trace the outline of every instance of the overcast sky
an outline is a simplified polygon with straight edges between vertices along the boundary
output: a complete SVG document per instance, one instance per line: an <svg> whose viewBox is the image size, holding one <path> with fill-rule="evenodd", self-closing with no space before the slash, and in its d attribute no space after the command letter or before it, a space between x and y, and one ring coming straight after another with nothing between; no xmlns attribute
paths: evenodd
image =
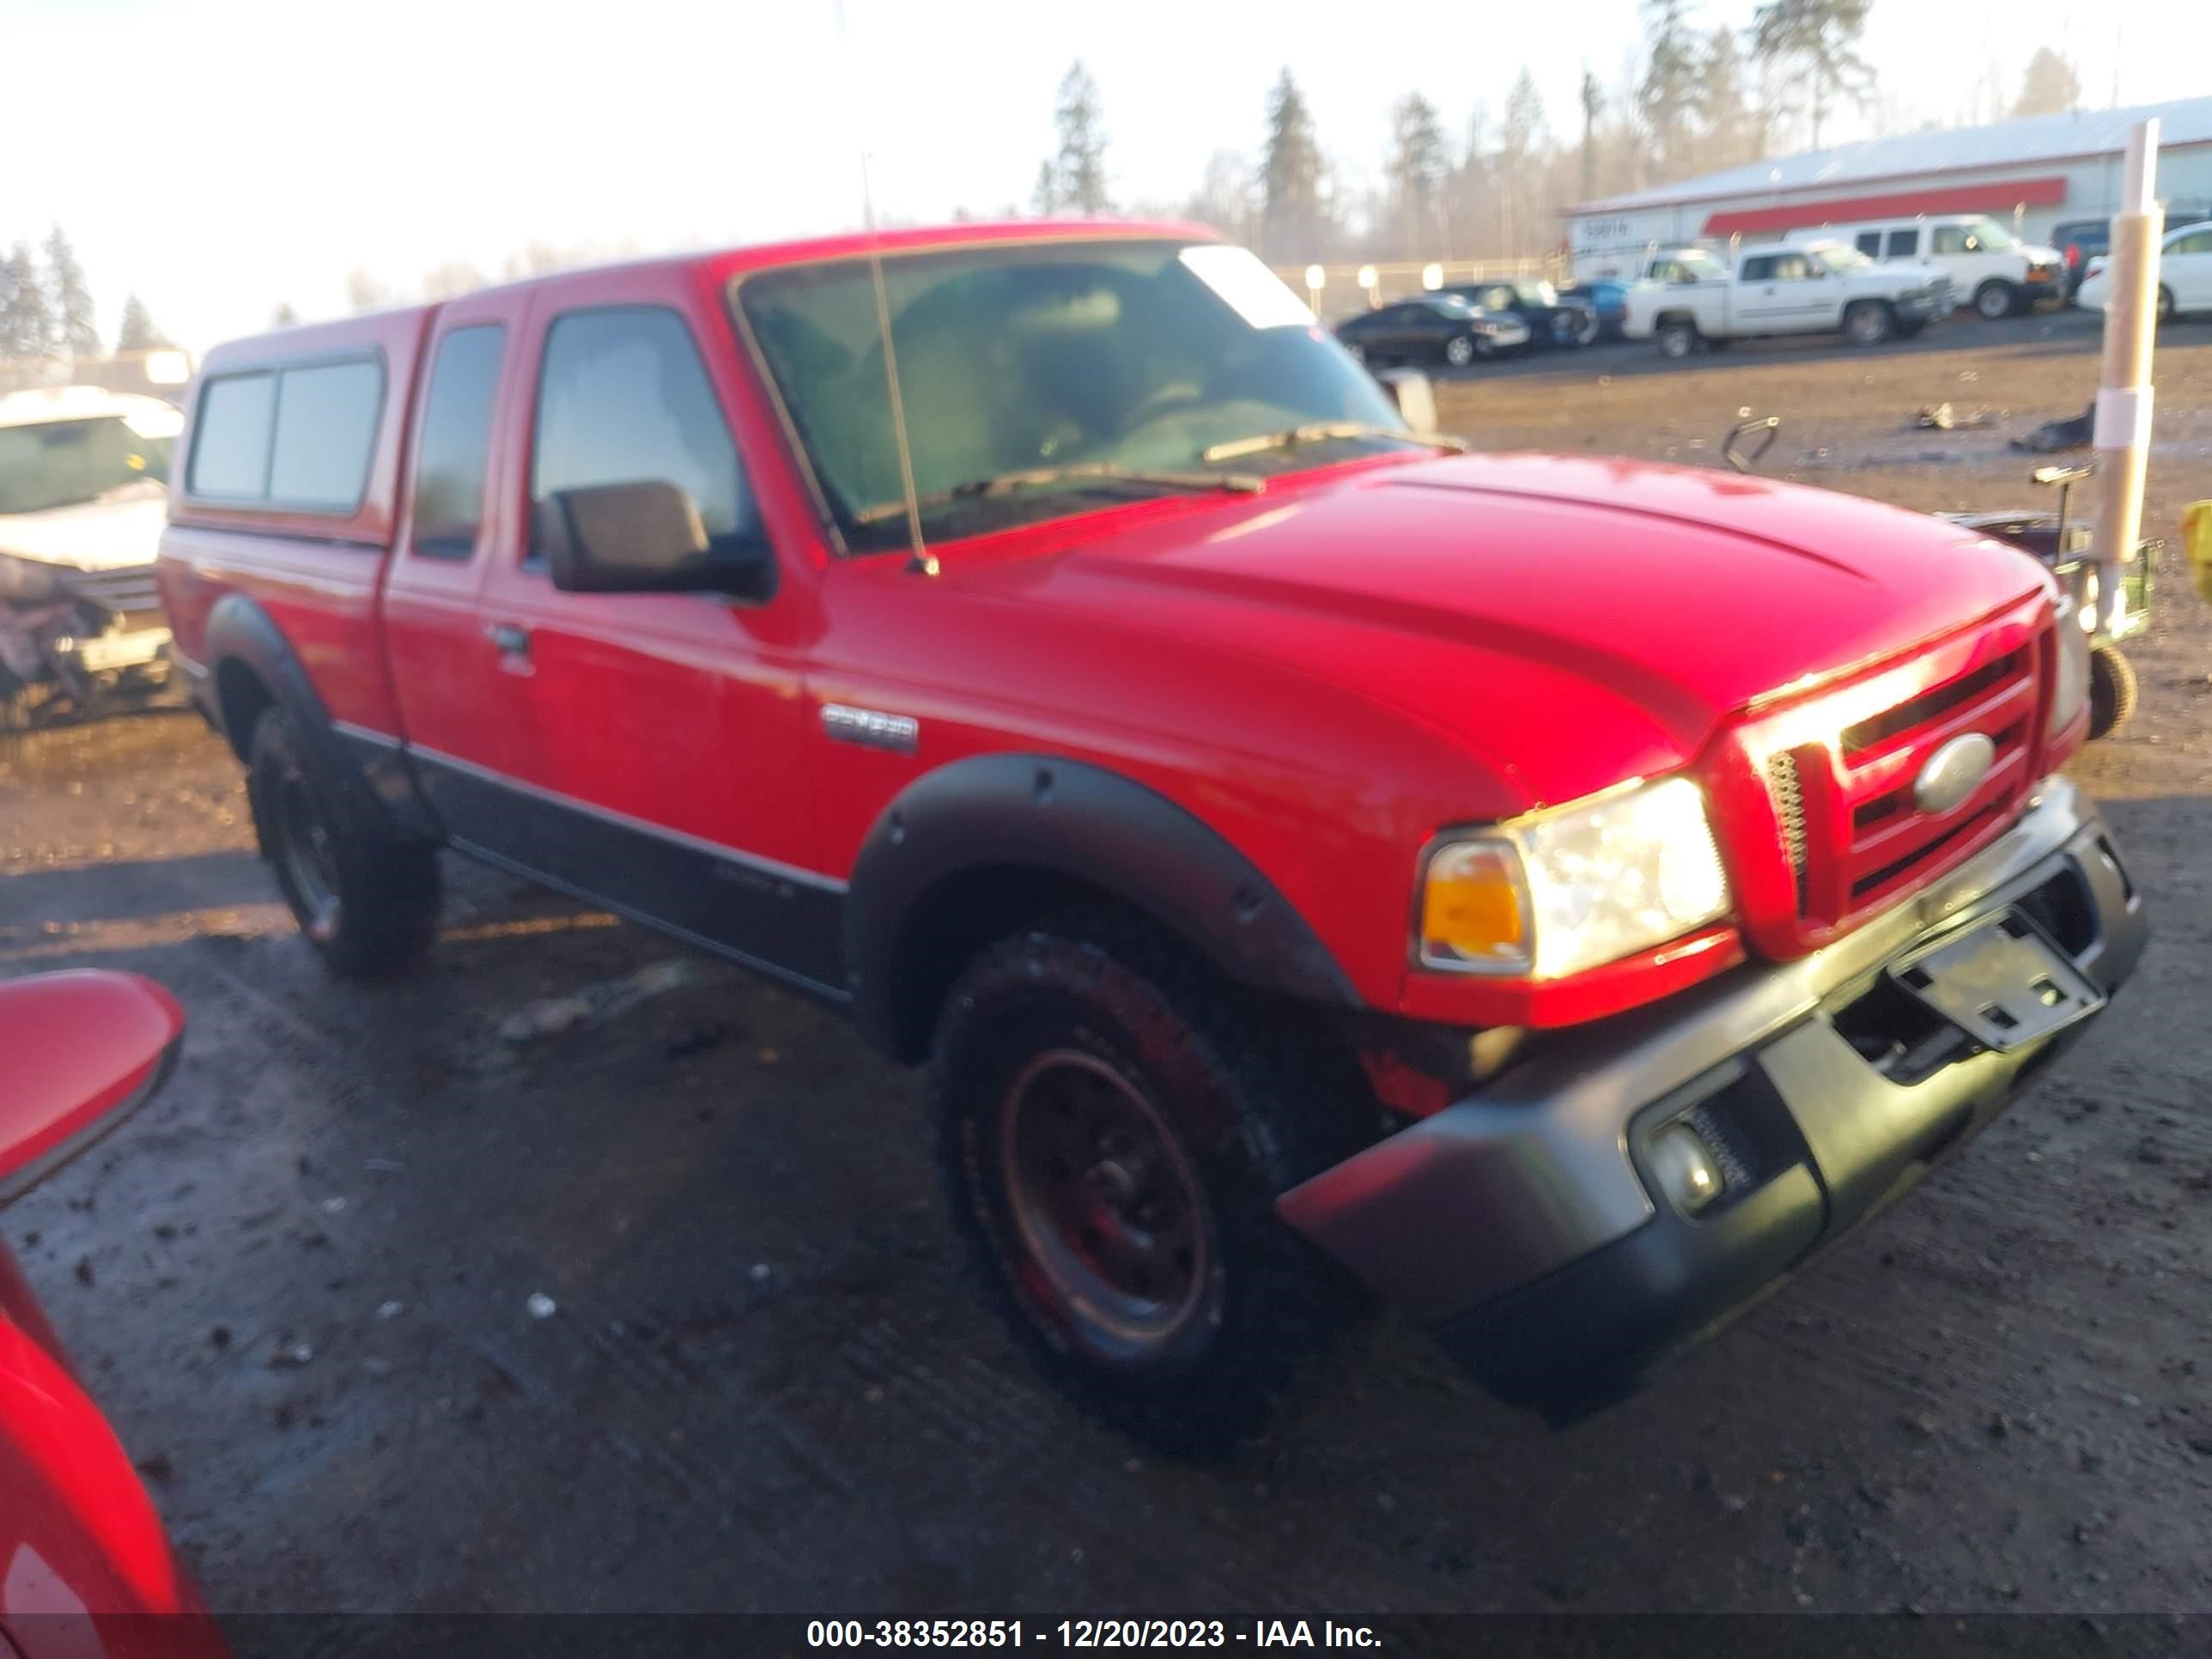
<svg viewBox="0 0 2212 1659"><path fill-rule="evenodd" d="M1182 200L1215 149L1257 150L1267 88L1286 63L1309 94L1324 148L1355 177L1378 170L1393 100L1418 85L1458 135L1479 98L1496 113L1525 60L1558 124L1568 128L1584 62L1611 88L1639 30L1637 0L1583 0L1541 28L1511 26L1525 8L1459 6L1364 8L1301 0L1121 0L1106 6L1038 0L845 0L848 47L840 46L833 0L382 0L339 8L293 0L0 0L9 159L0 174L0 242L40 238L58 220L77 244L110 334L127 288L175 338L195 348L263 326L280 300L313 317L342 310L345 272L357 265L403 289L442 261L469 260L492 272L524 244L665 246L766 240L858 223L860 150L871 149L878 210L916 220L1025 202L1052 136L1054 88L1072 58L1089 62L1103 94L1114 186L1121 199ZM1959 0L1875 0L1865 48L1894 107L1950 118L1966 106L1993 56L2010 87L2034 46L2048 40L2075 57L2092 103L2110 99L2118 25L2123 102L2212 94L2212 6L2172 0L2009 0L1996 9ZM1702 25L1744 22L1753 4L1716 2L1695 9Z"/></svg>

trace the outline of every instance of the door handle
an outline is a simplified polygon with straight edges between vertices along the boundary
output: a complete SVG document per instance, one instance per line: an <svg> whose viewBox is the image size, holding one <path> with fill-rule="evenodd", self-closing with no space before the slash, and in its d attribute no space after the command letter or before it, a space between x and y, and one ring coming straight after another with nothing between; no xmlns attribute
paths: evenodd
<svg viewBox="0 0 2212 1659"><path fill-rule="evenodd" d="M484 624L484 635L503 656L526 657L530 652L531 631L526 625L515 623L493 622Z"/></svg>

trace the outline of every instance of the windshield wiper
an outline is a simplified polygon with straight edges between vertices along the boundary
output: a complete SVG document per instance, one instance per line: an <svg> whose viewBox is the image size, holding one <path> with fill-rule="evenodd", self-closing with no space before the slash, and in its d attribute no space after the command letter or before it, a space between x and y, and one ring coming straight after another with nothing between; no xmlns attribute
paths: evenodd
<svg viewBox="0 0 2212 1659"><path fill-rule="evenodd" d="M1255 494L1265 491L1265 480L1254 475L1231 472L1162 471L1126 468L1112 463L1087 463L1013 471L965 482L917 499L916 507L939 506L954 501L1003 496L1023 489L1066 481L1097 479L1189 490ZM890 502L862 510L854 516L859 524L872 524L902 515L906 509L903 502Z"/></svg>
<svg viewBox="0 0 2212 1659"><path fill-rule="evenodd" d="M1363 437L1386 439L1465 453L1471 447L1467 441L1445 434L1421 433L1357 422L1312 422L1277 432L1216 444L1201 453L1200 460L1208 463L1336 439Z"/></svg>

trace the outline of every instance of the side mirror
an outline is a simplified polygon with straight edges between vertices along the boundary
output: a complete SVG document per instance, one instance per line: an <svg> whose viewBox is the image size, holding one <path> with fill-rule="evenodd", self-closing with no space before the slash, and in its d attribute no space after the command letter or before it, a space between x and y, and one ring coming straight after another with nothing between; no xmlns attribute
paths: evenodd
<svg viewBox="0 0 2212 1659"><path fill-rule="evenodd" d="M556 492L538 507L535 545L544 553L554 586L562 591L583 592L709 592L763 599L773 589L774 558L763 538L717 549L703 526L696 505L683 488L664 480L635 480Z"/></svg>
<svg viewBox="0 0 2212 1659"><path fill-rule="evenodd" d="M9 1084L0 1093L0 1206L15 1198L99 1139L154 1094L173 1066L184 1030L183 1014L170 994L148 979L118 972L82 970L38 975L0 984L0 1052L8 1058Z"/></svg>
<svg viewBox="0 0 2212 1659"><path fill-rule="evenodd" d="M1437 416L1432 384L1426 375L1415 370L1396 368L1382 371L1376 377L1409 428L1417 432L1428 433L1437 429Z"/></svg>

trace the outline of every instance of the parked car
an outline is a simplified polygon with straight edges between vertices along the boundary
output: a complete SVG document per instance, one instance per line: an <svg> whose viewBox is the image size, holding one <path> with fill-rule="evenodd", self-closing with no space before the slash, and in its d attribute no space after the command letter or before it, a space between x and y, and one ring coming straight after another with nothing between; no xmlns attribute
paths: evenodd
<svg viewBox="0 0 2212 1659"><path fill-rule="evenodd" d="M158 691L167 682L168 636L154 580L171 446L183 419L179 408L158 398L75 386L0 395L0 727L57 695L82 707L113 693Z"/></svg>
<svg viewBox="0 0 2212 1659"><path fill-rule="evenodd" d="M1562 1417L1589 1407L1771 1285L1963 1143L2084 1028L2136 964L2145 921L2103 821L2060 769L2087 725L2087 641L2033 560L1927 517L1839 494L1612 459L1482 456L1414 428L1252 255L1173 226L1031 223L884 233L581 270L218 347L195 390L160 572L188 676L248 771L259 844L309 943L343 975L400 972L433 942L443 846L676 934L841 1011L887 1056L931 1064L931 1109L953 1211L982 1273L1046 1373L1131 1431L1176 1451L1218 1446L1254 1428L1288 1376L1358 1309L1352 1275L1431 1328L1504 1398Z"/></svg>
<svg viewBox="0 0 2212 1659"><path fill-rule="evenodd" d="M1356 358L1376 363L1441 361L1457 368L1528 341L1528 331L1516 318L1492 316L1455 295L1431 293L1419 299L1391 303L1348 319L1336 326L1336 337Z"/></svg>
<svg viewBox="0 0 2212 1659"><path fill-rule="evenodd" d="M2053 228L2052 242L2060 248L2067 268L2067 298L2069 303L2078 302L2080 290L2088 274L2091 262L2110 252L2111 219L2107 217L2063 222ZM2207 222L2212 216L2196 210L2168 210L2164 217L2165 228L2169 231Z"/></svg>
<svg viewBox="0 0 2212 1659"><path fill-rule="evenodd" d="M1627 293L1632 283L1618 277L1598 277L1578 282L1559 289L1562 296L1585 304L1595 313L1598 325L1597 338L1619 338L1626 313Z"/></svg>
<svg viewBox="0 0 2212 1659"><path fill-rule="evenodd" d="M1597 338L1600 325L1595 307L1561 295L1551 283L1534 279L1462 285L1449 285L1438 291L1462 297L1490 316L1516 318L1528 330L1530 343L1538 346L1566 347L1586 345Z"/></svg>
<svg viewBox="0 0 2212 1659"><path fill-rule="evenodd" d="M1784 240L1802 245L1832 240L1846 241L1868 258L1879 263L1934 266L1948 276L1954 293L1970 298L1974 309L1985 319L1996 319L2048 301L2063 299L2065 270L2064 258L2054 246L2026 242L1986 216L1938 216L1824 227L1790 233Z"/></svg>
<svg viewBox="0 0 2212 1659"><path fill-rule="evenodd" d="M1680 359L1704 344L1742 338L1840 331L1857 345L1876 345L1895 336L1910 337L1951 311L1951 290L1944 274L1927 266L1876 265L1864 255L1838 242L1778 245L1744 249L1732 272L1711 261L1672 260L1673 281L1641 283L1631 290L1622 332L1630 340L1655 339L1664 356Z"/></svg>
<svg viewBox="0 0 2212 1659"><path fill-rule="evenodd" d="M19 1659L221 1659L226 1648L173 1551L128 1455L87 1393L15 1258L0 1241L0 1653ZM174 1058L183 1016L166 990L133 975L78 971L0 981L0 1054L8 1057L9 1085L0 1094L0 1206L4 1206L112 1130L158 1088Z"/></svg>
<svg viewBox="0 0 2212 1659"><path fill-rule="evenodd" d="M2212 311L2212 222L2196 222L2167 230L2161 240L2156 307L2160 323L2194 312ZM2109 254L2091 258L2078 296L2079 303L2088 309L2105 310L2110 295Z"/></svg>

